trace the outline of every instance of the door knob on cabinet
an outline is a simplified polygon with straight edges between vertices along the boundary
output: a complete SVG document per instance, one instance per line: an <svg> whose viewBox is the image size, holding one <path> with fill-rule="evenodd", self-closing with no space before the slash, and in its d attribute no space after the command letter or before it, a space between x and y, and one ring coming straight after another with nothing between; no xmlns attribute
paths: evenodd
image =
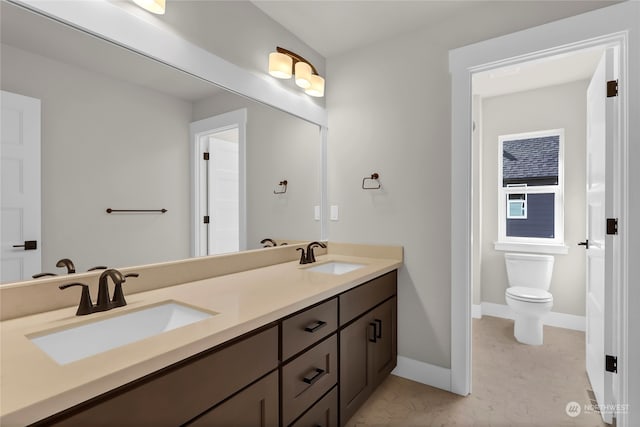
<svg viewBox="0 0 640 427"><path fill-rule="evenodd" d="M577 244L580 246L585 246L585 249L589 249L589 240L587 239L586 241L580 242Z"/></svg>
<svg viewBox="0 0 640 427"><path fill-rule="evenodd" d="M20 245L13 245L14 248L18 248L23 247L25 251L28 250L36 250L37 248L37 242L36 240L33 240L29 241L24 241L24 244Z"/></svg>

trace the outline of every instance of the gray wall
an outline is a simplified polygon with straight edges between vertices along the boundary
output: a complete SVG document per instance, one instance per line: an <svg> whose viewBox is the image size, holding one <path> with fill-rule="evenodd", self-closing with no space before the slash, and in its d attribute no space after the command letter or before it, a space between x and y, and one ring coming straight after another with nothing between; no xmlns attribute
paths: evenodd
<svg viewBox="0 0 640 427"><path fill-rule="evenodd" d="M586 92L587 80L529 91L483 99L481 131L483 135L482 168L482 238L481 289L482 301L505 304L504 293L508 285L504 260L504 252L494 250L494 243L498 237L497 205L498 165L498 137L502 135L561 128L565 130L564 150L565 178L564 196L565 200L565 243L569 248L568 255L556 255L550 291L554 297L553 312L585 316L585 250L575 244L585 239L586 225L586 194Z"/></svg>
<svg viewBox="0 0 640 427"><path fill-rule="evenodd" d="M54 265L62 257L72 258L79 272L99 263L114 266L137 265L189 257L189 124L192 112L192 104L154 91L7 46L2 44L2 90L42 99L42 262L44 271L59 272ZM108 215L104 210L110 207L116 209L169 209L164 215Z"/></svg>
<svg viewBox="0 0 640 427"><path fill-rule="evenodd" d="M329 238L336 241L403 245L405 249L405 264L399 273L398 345L401 356L444 367L450 367L451 283L450 271L451 163L451 94L447 52L451 49L537 25L562 16L569 16L605 5L597 2L560 2L550 8L535 2L494 2L473 10L466 15L443 22L432 28L409 32L327 60L327 106L329 113L329 203L341 205L340 221L330 223ZM373 172L380 172L383 191L364 191L360 189L361 179Z"/></svg>

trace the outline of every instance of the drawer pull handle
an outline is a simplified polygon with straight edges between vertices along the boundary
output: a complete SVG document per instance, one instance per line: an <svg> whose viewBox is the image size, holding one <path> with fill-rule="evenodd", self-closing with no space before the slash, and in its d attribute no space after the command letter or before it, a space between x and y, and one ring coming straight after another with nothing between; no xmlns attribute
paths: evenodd
<svg viewBox="0 0 640 427"><path fill-rule="evenodd" d="M308 326L303 329L307 332L313 333L327 325L327 322L321 321L319 320Z"/></svg>
<svg viewBox="0 0 640 427"><path fill-rule="evenodd" d="M376 334L376 338L382 338L382 320L378 319L374 319L374 323L375 321L377 323Z"/></svg>
<svg viewBox="0 0 640 427"><path fill-rule="evenodd" d="M377 342L377 334L378 336L377 329L377 323L372 322L368 325L373 327L373 333L369 339L370 342L375 343Z"/></svg>
<svg viewBox="0 0 640 427"><path fill-rule="evenodd" d="M325 372L325 370L319 368L315 368L314 372L310 375L312 376L307 376L303 378L303 381L308 384L313 384L318 381Z"/></svg>

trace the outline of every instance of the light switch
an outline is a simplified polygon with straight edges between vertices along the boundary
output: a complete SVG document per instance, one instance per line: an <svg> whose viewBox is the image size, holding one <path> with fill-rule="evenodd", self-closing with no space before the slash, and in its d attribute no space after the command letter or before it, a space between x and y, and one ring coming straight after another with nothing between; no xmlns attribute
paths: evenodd
<svg viewBox="0 0 640 427"><path fill-rule="evenodd" d="M319 221L320 219L320 207L321 206L317 205L315 206L314 207L314 220Z"/></svg>
<svg viewBox="0 0 640 427"><path fill-rule="evenodd" d="M339 219L339 209L337 205L331 205L330 210L330 219L333 221L338 221Z"/></svg>

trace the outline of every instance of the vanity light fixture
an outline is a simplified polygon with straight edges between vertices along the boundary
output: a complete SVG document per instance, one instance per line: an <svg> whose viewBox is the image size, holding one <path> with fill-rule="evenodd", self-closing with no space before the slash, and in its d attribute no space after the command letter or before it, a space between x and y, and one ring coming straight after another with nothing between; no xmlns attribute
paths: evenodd
<svg viewBox="0 0 640 427"><path fill-rule="evenodd" d="M324 78L320 76L314 66L308 61L299 55L281 47L277 47L275 52L269 53L269 74L276 78L283 79L288 79L295 75L295 84L304 89L307 94L314 97L323 97L325 84Z"/></svg>
<svg viewBox="0 0 640 427"><path fill-rule="evenodd" d="M162 15L165 13L166 7L166 0L134 0L132 1L142 8L152 13Z"/></svg>

